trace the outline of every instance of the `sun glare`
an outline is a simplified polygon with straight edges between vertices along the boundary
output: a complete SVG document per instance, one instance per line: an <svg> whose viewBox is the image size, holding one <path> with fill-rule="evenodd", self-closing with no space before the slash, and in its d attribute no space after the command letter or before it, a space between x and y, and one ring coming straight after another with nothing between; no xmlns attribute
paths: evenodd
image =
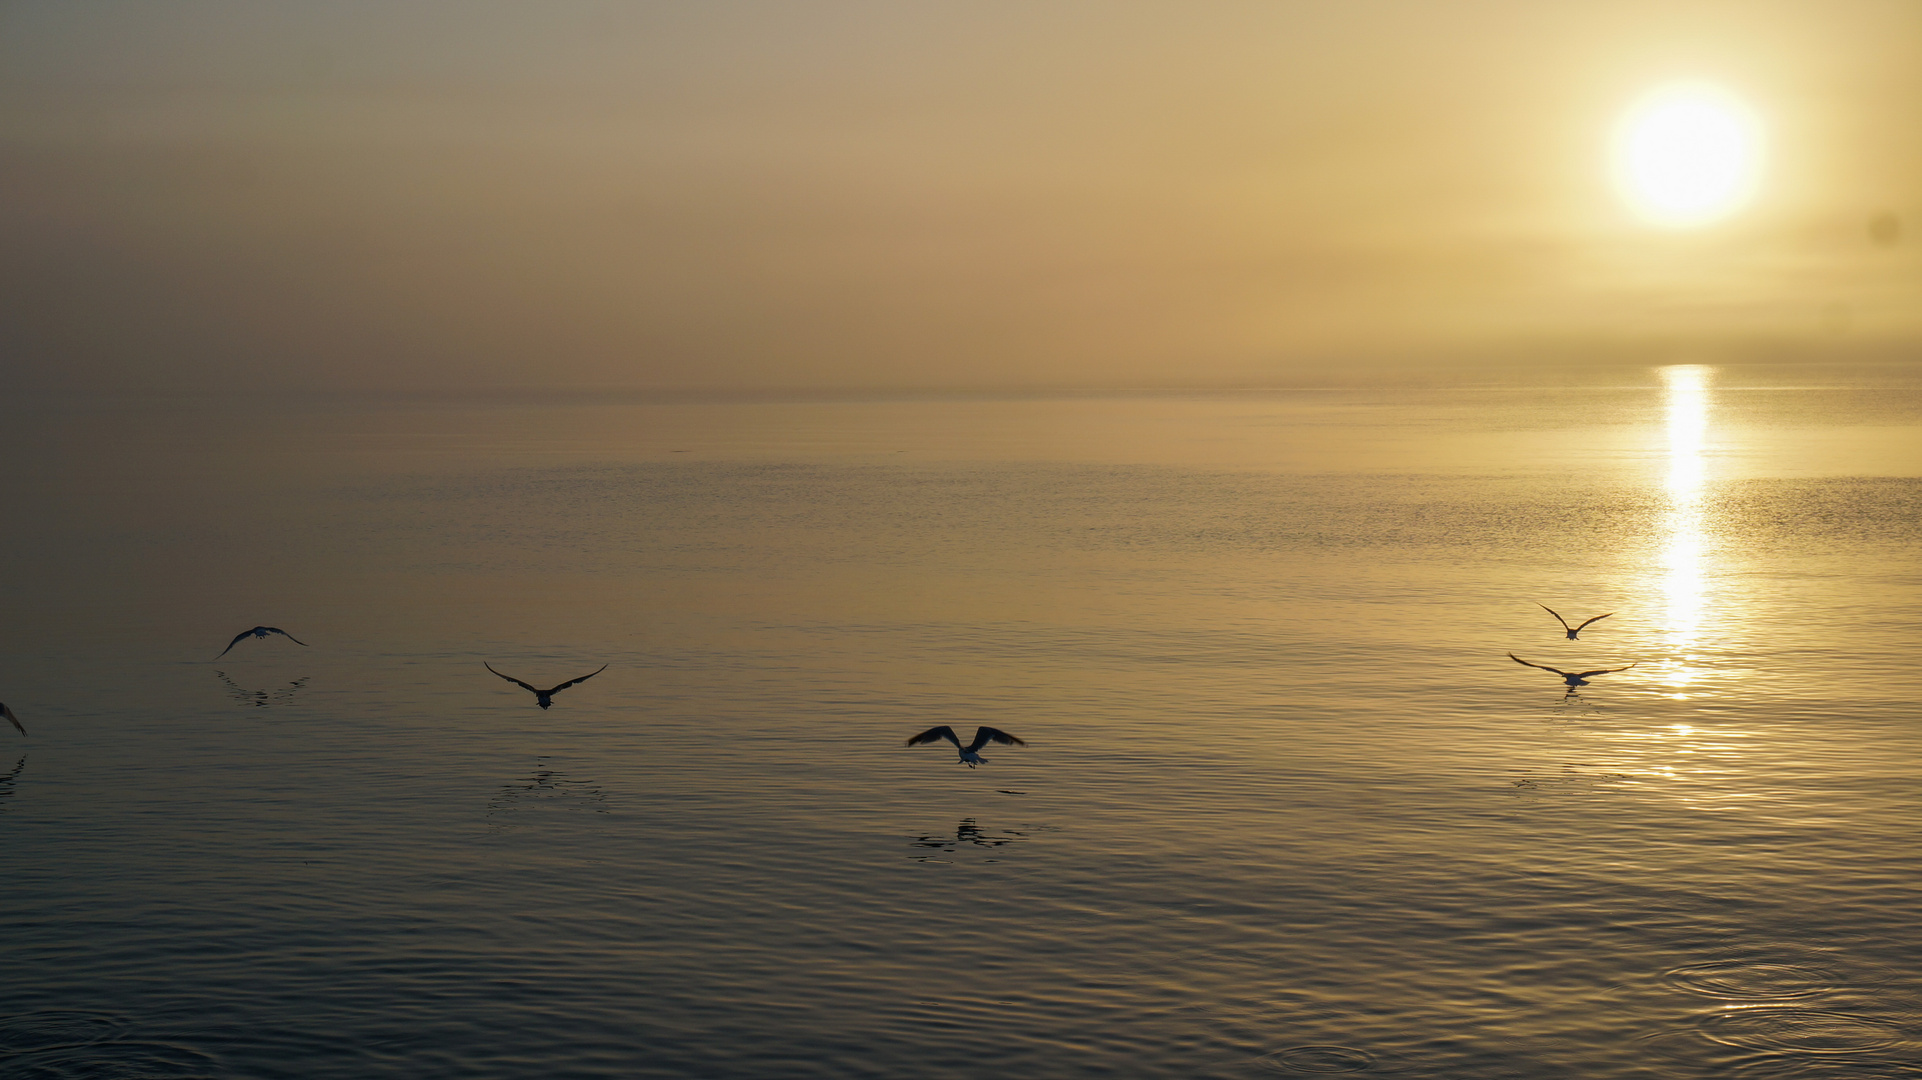
<svg viewBox="0 0 1922 1080"><path fill-rule="evenodd" d="M1611 151L1616 183L1637 214L1655 224L1671 227L1702 226L1730 215L1749 201L1758 185L1762 154L1761 123L1741 101L1725 90L1707 83L1680 83L1656 89L1635 104L1618 123Z"/></svg>

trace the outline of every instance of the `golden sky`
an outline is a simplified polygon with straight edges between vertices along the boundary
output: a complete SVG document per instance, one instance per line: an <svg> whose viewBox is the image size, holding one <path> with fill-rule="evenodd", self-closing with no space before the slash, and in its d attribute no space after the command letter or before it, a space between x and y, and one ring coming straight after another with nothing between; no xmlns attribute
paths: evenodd
<svg viewBox="0 0 1922 1080"><path fill-rule="evenodd" d="M893 0L887 2L177 3L8 0L0 25L0 387L719 388L1292 384L1377 363L1608 359L1650 363L1771 357L1922 356L1922 5L1906 0L1793 2L1216 2ZM1765 171L1751 206L1697 229L1656 228L1632 216L1610 185L1610 128L1648 88L1681 78L1712 81L1749 105L1765 130Z"/></svg>

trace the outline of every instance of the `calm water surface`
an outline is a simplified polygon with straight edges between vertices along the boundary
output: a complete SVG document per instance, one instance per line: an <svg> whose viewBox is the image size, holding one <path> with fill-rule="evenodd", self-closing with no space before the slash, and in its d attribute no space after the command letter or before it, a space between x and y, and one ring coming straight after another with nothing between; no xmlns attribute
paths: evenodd
<svg viewBox="0 0 1922 1080"><path fill-rule="evenodd" d="M626 404L7 405L1 693L31 734L0 733L0 1072L9 1077L1557 1077L1922 1077L1922 734L1912 677L1922 576L1922 395L1912 378L1669 367L1594 386L984 400ZM905 737L934 724L1001 726L1027 739L974 771ZM481 662L543 687L611 665L543 710ZM1574 692L1505 653L1573 671L1640 663ZM234 632L264 622L308 641L249 640L209 663ZM1576 619L1616 612L1568 642L1537 601Z"/></svg>

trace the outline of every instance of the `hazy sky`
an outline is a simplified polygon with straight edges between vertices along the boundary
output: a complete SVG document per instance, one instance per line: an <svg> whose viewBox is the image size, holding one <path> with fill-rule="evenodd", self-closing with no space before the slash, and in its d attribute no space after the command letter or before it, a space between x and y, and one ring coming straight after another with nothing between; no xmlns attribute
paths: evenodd
<svg viewBox="0 0 1922 1080"><path fill-rule="evenodd" d="M1922 355L1922 5L1911 0L1508 2L1171 3L920 0L862 3L104 2L0 3L0 387L153 388L701 387L1262 384L1380 359ZM1769 166L1756 204L1724 223L1684 233L1639 224L1611 190L1605 153L1612 122L1646 88L1681 77L1715 80L1748 102L1767 128Z"/></svg>

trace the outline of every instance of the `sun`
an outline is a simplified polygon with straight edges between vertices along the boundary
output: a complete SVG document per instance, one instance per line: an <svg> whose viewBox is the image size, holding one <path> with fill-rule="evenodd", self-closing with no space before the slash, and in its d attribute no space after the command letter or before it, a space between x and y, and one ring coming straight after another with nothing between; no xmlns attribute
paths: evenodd
<svg viewBox="0 0 1922 1080"><path fill-rule="evenodd" d="M1614 176L1621 193L1639 216L1656 225L1681 228L1705 225L1731 215L1749 202L1759 185L1763 146L1762 127L1751 110L1737 97L1712 83L1691 82L1667 85L1650 92L1631 107L1617 125L1611 149Z"/></svg>

